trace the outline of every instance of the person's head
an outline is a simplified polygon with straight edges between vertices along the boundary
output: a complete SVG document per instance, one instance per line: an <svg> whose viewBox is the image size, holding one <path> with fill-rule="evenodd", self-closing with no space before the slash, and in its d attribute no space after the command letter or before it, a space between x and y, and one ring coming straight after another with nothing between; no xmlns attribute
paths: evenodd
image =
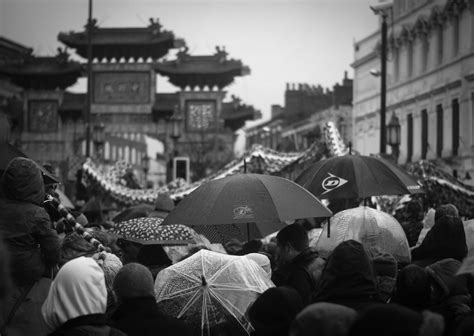
<svg viewBox="0 0 474 336"><path fill-rule="evenodd" d="M309 242L307 233L305 229L301 226L297 224L292 224L287 226L280 230L276 237L277 243L277 255L278 263L283 264L290 262L292 259L298 255L309 246Z"/></svg>
<svg viewBox="0 0 474 336"><path fill-rule="evenodd" d="M115 277L113 285L114 292L119 301L126 299L142 297L154 297L154 280L151 271L146 267L137 263L129 263L122 267Z"/></svg>
<svg viewBox="0 0 474 336"><path fill-rule="evenodd" d="M53 281L46 299L43 304L41 311L47 326L53 331L68 321L81 316L93 314L105 314L107 305L107 291L103 272L99 265L92 258L86 257L79 257L68 262L60 269L56 277Z"/></svg>
<svg viewBox="0 0 474 336"><path fill-rule="evenodd" d="M1 178L2 192L7 199L29 202L39 205L41 205L45 199L45 188L42 173L40 167L32 160L28 158L16 157L10 161Z"/></svg>
<svg viewBox="0 0 474 336"><path fill-rule="evenodd" d="M352 324L356 318L357 313L354 309L344 306L336 304L324 302L312 304L303 309L296 317L292 323L290 329L289 336L310 336L314 335L327 336L343 336L347 335Z"/></svg>
<svg viewBox="0 0 474 336"><path fill-rule="evenodd" d="M294 288L283 286L281 287L274 287L269 289L262 293L250 307L248 311L249 320L254 328L257 336L273 336L288 335L289 328L291 323L295 317L304 307L302 299L299 293Z"/></svg>
<svg viewBox="0 0 474 336"><path fill-rule="evenodd" d="M406 307L395 304L375 304L370 307L359 315L353 324L348 335L353 336L396 336L400 335L409 336L439 336L443 335L444 329L444 321L442 316L429 311L425 311L421 313L410 309Z"/></svg>
<svg viewBox="0 0 474 336"><path fill-rule="evenodd" d="M395 298L396 302L412 309L419 310L424 309L429 304L431 293L431 287L429 274L425 269L417 265L411 264L402 269L399 273L396 282Z"/></svg>
<svg viewBox="0 0 474 336"><path fill-rule="evenodd" d="M165 218L175 207L175 206L174 202L168 194L159 194L156 199L155 202L154 210L151 212L150 216L154 217L158 217Z"/></svg>
<svg viewBox="0 0 474 336"><path fill-rule="evenodd" d="M265 255L261 253L250 253L245 255L245 257L255 262L264 270L267 275L269 279L271 279L272 273L271 263L269 258Z"/></svg>
<svg viewBox="0 0 474 336"><path fill-rule="evenodd" d="M437 207L436 210L435 215L435 219L434 217L435 222L440 218L444 216L448 216L459 217L459 213L457 208L455 205L451 204L447 203L449 204L444 204Z"/></svg>
<svg viewBox="0 0 474 336"><path fill-rule="evenodd" d="M121 260L115 255L111 253L103 252L93 254L93 258L103 270L104 274L107 291L108 298L107 303L107 307L110 308L114 305L113 285L115 277L119 271L123 267Z"/></svg>

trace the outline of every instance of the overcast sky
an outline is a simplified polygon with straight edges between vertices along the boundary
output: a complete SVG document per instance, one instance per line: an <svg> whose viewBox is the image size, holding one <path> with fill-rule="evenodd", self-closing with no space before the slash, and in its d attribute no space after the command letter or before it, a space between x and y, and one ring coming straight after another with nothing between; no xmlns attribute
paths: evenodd
<svg viewBox="0 0 474 336"><path fill-rule="evenodd" d="M183 38L189 47L190 53L200 55L214 53L216 45L225 46L231 58L239 59L251 68L251 74L237 79L227 90L231 94L239 95L245 103L251 104L262 111L265 118L269 117L271 104L284 104L285 83L305 83L330 87L342 80L345 70L352 79L353 43L375 31L378 25L378 20L368 6L377 0L141 0L93 0L93 14L101 27L143 27L148 25L150 17L159 18L164 29L173 31L177 37ZM60 31L81 31L86 23L88 0L0 0L0 35L35 49L36 55L55 55L57 47L62 46L56 39ZM173 92L179 90L167 82L166 78L159 77L158 82L158 92ZM75 86L74 91L84 90L86 86L82 83Z"/></svg>

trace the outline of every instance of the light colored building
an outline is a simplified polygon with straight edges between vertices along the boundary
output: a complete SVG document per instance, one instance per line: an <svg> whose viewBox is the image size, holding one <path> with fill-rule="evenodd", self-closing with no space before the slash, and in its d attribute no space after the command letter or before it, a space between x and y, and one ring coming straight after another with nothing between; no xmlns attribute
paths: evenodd
<svg viewBox="0 0 474 336"><path fill-rule="evenodd" d="M449 163L453 170L457 170L459 178L464 178L468 172L472 177L474 169L474 2L467 0L395 0L388 16L387 101L386 121L389 121L394 112L399 119L401 126L401 139L399 163L403 163L423 159L441 159ZM380 70L380 50L381 32L377 31L355 43L354 79L353 100L354 109L353 118L354 145L356 150L365 155L379 153L380 129L380 78L370 74Z"/></svg>

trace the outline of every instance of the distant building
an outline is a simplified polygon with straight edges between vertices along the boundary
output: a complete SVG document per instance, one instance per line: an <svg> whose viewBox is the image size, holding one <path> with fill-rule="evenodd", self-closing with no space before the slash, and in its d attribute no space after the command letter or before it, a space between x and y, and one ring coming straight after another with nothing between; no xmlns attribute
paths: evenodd
<svg viewBox="0 0 474 336"><path fill-rule="evenodd" d="M393 113L399 118L401 126L401 141L399 162L403 163L423 159L447 161L462 179L468 172L473 177L474 169L474 14L471 0L421 0L417 1L395 0L392 9L393 17L389 14L388 21L387 103L387 122ZM354 130L355 148L363 154L374 154L379 152L380 131L380 78L370 74L377 74L380 67L380 47L381 33L378 31L354 43L355 59L352 65L354 69Z"/></svg>
<svg viewBox="0 0 474 336"><path fill-rule="evenodd" d="M280 151L300 151L309 147L321 135L322 128L326 122L333 121L341 133L343 140L347 143L352 140L352 80L347 77L346 71L342 83L334 85L332 90L324 89L320 86L316 87L305 84L287 84L287 89L285 93L285 108L277 105L272 105L272 116L270 120L246 130L246 147L248 148L257 143Z"/></svg>

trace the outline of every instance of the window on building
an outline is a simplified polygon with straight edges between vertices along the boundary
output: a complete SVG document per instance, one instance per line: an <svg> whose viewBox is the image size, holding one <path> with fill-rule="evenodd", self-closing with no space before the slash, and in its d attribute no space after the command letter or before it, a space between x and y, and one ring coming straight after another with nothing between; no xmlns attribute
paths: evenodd
<svg viewBox="0 0 474 336"><path fill-rule="evenodd" d="M429 41L428 36L424 36L422 39L422 61L421 68L424 73L428 68L428 64L429 46Z"/></svg>
<svg viewBox="0 0 474 336"><path fill-rule="evenodd" d="M427 110L425 109L421 111L421 159L426 159L427 155L428 147L428 119Z"/></svg>
<svg viewBox="0 0 474 336"><path fill-rule="evenodd" d="M133 148L131 150L131 162L132 164L136 164L137 163L136 160L136 150L137 149Z"/></svg>
<svg viewBox="0 0 474 336"><path fill-rule="evenodd" d="M111 160L115 161L116 159L116 146L112 145L111 148Z"/></svg>
<svg viewBox="0 0 474 336"><path fill-rule="evenodd" d="M453 55L456 56L458 55L459 51L459 38L460 40L459 31L459 27L460 23L459 21L459 17L455 16L457 17L454 17L452 22L453 30Z"/></svg>
<svg viewBox="0 0 474 336"><path fill-rule="evenodd" d="M444 30L442 25L439 25L437 31L438 44L437 57L438 64L442 64L443 60L444 41L443 30Z"/></svg>
<svg viewBox="0 0 474 336"><path fill-rule="evenodd" d="M438 104L436 107L437 130L436 150L437 156L438 157L442 157L443 143L443 109L442 104Z"/></svg>
<svg viewBox="0 0 474 336"><path fill-rule="evenodd" d="M408 78L412 76L413 68L413 42L409 42L407 46L407 76Z"/></svg>
<svg viewBox="0 0 474 336"><path fill-rule="evenodd" d="M394 48L393 51L394 72L393 77L394 77L394 81L397 82L399 78L400 66L399 48Z"/></svg>
<svg viewBox="0 0 474 336"><path fill-rule="evenodd" d="M407 115L407 162L411 162L413 154L413 117L411 113Z"/></svg>
<svg viewBox="0 0 474 336"><path fill-rule="evenodd" d="M460 131L459 108L459 104L458 99L453 99L452 102L452 153L453 157L458 155L459 145L460 136L459 131ZM473 95L472 99L473 97L474 99L474 93Z"/></svg>
<svg viewBox="0 0 474 336"><path fill-rule="evenodd" d="M116 159L120 160L123 160L123 149L122 147L118 147L118 158Z"/></svg>
<svg viewBox="0 0 474 336"><path fill-rule="evenodd" d="M110 158L110 146L109 142L105 142L104 149L104 158L105 160L109 160Z"/></svg>
<svg viewBox="0 0 474 336"><path fill-rule="evenodd" d="M124 159L126 162L130 162L130 148L127 146L125 146L124 151Z"/></svg>

